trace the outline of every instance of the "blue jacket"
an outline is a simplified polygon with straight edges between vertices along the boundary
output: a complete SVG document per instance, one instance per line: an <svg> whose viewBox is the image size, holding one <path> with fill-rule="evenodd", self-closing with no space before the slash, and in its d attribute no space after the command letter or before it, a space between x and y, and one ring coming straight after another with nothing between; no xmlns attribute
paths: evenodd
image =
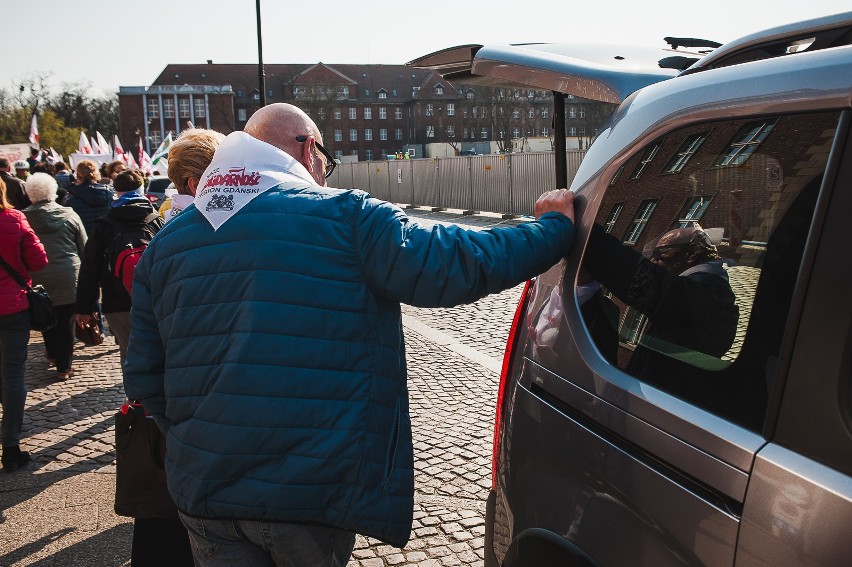
<svg viewBox="0 0 852 567"><path fill-rule="evenodd" d="M107 185L87 183L70 186L67 190L67 194L62 204L73 209L80 217L88 235L93 233L97 219L108 213L115 194L113 189Z"/></svg>
<svg viewBox="0 0 852 567"><path fill-rule="evenodd" d="M157 234L137 267L133 290L132 329L125 371L125 390L130 399L140 399L167 432L168 450L166 468L170 492L181 511L196 517L320 523L371 536L402 547L410 536L413 508L413 457L400 303L437 308L467 303L518 284L555 264L571 246L574 228L568 218L555 212L519 227L470 232L454 226L423 228L410 221L401 209L357 191L320 188L288 189L277 187L256 198L215 232L193 205Z"/></svg>

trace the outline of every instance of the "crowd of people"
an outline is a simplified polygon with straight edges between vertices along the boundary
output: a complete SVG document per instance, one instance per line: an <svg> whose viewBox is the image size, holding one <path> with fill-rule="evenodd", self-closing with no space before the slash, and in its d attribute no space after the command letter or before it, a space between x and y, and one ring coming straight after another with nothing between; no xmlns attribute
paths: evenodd
<svg viewBox="0 0 852 567"><path fill-rule="evenodd" d="M144 195L144 177L118 162L101 169L89 160L79 162L68 185L67 168L44 171L29 163L23 187L12 180L11 164L0 162L0 255L25 279L44 286L54 300L58 326L44 333L46 353L62 381L73 376L74 325L98 325L102 313L120 349L124 388L129 400L139 400L167 438L166 477L181 520L135 520L132 564L162 564L162 553L195 565L346 565L359 532L402 548L410 537L413 511L413 453L400 303L441 308L469 302L514 286L556 264L571 246L574 232L572 194L564 189L546 192L535 204L535 222L474 232L455 226L422 227L410 221L401 209L358 190L328 189L325 181L336 165L312 119L294 105L272 104L255 113L242 131L224 135L204 129L185 130L170 148L168 174L176 189L157 214ZM25 397L24 368L30 331L26 290L0 271L0 348L3 394L3 471L14 472L30 460L19 444ZM110 263L111 247L123 234L143 229L152 235L129 285Z"/></svg>

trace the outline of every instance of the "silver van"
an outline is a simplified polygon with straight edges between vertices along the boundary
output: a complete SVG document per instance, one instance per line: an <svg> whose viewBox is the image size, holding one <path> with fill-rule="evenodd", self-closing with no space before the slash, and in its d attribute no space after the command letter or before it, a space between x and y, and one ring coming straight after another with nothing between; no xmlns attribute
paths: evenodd
<svg viewBox="0 0 852 567"><path fill-rule="evenodd" d="M852 565L852 431L852 229L852 12L763 31L716 48L710 43L668 38L673 48L657 54L660 64L650 65L627 52L599 52L597 61L564 45L465 46L431 54L411 63L436 69L452 79L547 88L559 96L572 95L621 103L606 126L599 132L570 187L578 195L577 240L564 261L526 286L512 326L497 400L492 489L487 504L485 566L552 565ZM557 184L565 179L564 165L557 151Z"/></svg>

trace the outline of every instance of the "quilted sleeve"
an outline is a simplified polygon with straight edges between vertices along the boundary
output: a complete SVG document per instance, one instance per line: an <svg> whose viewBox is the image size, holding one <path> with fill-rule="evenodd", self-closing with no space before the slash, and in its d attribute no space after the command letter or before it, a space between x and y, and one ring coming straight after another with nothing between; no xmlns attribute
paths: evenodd
<svg viewBox="0 0 852 567"><path fill-rule="evenodd" d="M373 291L384 300L424 307L447 307L475 301L486 295L512 287L548 269L566 254L573 240L574 228L570 220L560 213L547 213L536 221L517 226L475 231L453 226L436 225L427 228L410 221L401 209L385 202L363 196L356 217L356 240L363 270Z"/></svg>
<svg viewBox="0 0 852 567"><path fill-rule="evenodd" d="M29 271L39 271L47 265L48 261L46 253L43 245L29 224L25 216L21 213L20 218L22 232L21 247L22 257L26 266Z"/></svg>

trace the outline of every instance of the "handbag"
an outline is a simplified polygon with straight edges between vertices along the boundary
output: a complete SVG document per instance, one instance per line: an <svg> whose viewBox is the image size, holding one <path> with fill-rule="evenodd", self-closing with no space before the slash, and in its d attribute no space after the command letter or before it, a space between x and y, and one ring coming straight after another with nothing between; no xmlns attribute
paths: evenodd
<svg viewBox="0 0 852 567"><path fill-rule="evenodd" d="M152 418L148 416L140 402L124 403L116 416L115 432L116 440L116 485L114 510L116 514L136 518L155 519L178 518L178 511L167 489L164 466L165 460L166 440Z"/></svg>
<svg viewBox="0 0 852 567"><path fill-rule="evenodd" d="M83 325L78 322L80 321L75 321L75 338L83 342L85 346L97 346L103 343L104 337L100 330L100 326L97 320L93 324Z"/></svg>
<svg viewBox="0 0 852 567"><path fill-rule="evenodd" d="M30 324L30 328L39 331L46 331L56 326L57 322L56 314L54 308L53 303L44 287L40 285L31 286L16 272L11 267L1 256L0 263L7 271L10 275L22 288L26 289L29 304Z"/></svg>

